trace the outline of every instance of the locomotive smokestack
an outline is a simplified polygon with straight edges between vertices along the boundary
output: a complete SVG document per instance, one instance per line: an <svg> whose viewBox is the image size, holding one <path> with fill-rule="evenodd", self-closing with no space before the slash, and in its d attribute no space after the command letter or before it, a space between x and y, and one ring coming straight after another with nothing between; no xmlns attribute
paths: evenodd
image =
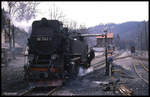
<svg viewBox="0 0 150 97"><path fill-rule="evenodd" d="M47 24L48 24L48 22L46 18L42 18L41 20L44 25Z"/></svg>

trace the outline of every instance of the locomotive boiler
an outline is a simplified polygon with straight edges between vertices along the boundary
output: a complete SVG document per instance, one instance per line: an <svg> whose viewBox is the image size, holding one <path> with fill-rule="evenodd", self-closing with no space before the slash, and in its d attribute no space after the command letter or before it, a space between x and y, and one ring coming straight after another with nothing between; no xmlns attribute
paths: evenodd
<svg viewBox="0 0 150 97"><path fill-rule="evenodd" d="M75 35L71 32L68 31L68 28L64 28L62 22L55 20L47 20L46 18L42 18L42 19L38 21L34 21L32 25L32 31L30 36L28 39L28 45L27 43L28 49L28 53L27 58L28 60L24 67L25 74L24 75L25 80L36 83L41 84L43 84L47 86L58 86L62 85L64 81L68 78L73 78L77 76L79 69L79 67L83 67L85 68L89 65L88 62L88 46L81 35Z"/></svg>

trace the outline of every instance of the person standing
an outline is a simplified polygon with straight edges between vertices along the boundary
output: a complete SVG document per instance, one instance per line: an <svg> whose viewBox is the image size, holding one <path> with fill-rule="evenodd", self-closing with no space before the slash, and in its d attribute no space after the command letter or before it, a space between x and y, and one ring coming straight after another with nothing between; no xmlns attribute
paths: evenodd
<svg viewBox="0 0 150 97"><path fill-rule="evenodd" d="M88 65L89 63L88 67L90 67L92 59L96 58L95 57L95 53L93 49L94 48L90 48L90 50L88 58Z"/></svg>
<svg viewBox="0 0 150 97"><path fill-rule="evenodd" d="M131 54L134 55L135 55L135 47L133 45L131 48Z"/></svg>

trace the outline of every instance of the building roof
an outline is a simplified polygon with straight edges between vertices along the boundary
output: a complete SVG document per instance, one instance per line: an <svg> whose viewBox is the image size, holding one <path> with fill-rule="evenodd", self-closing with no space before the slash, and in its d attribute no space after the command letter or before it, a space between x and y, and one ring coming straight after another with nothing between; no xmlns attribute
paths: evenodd
<svg viewBox="0 0 150 97"><path fill-rule="evenodd" d="M107 33L107 38L113 38L113 33ZM105 36L96 36L96 38L105 38Z"/></svg>

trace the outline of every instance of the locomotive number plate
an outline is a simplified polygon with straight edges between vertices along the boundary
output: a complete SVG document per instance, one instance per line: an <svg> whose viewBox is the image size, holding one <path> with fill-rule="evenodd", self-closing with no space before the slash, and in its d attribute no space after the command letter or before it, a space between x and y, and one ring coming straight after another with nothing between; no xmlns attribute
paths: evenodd
<svg viewBox="0 0 150 97"><path fill-rule="evenodd" d="M37 37L37 41L47 41L51 40L51 38L47 36L40 36L42 37Z"/></svg>

